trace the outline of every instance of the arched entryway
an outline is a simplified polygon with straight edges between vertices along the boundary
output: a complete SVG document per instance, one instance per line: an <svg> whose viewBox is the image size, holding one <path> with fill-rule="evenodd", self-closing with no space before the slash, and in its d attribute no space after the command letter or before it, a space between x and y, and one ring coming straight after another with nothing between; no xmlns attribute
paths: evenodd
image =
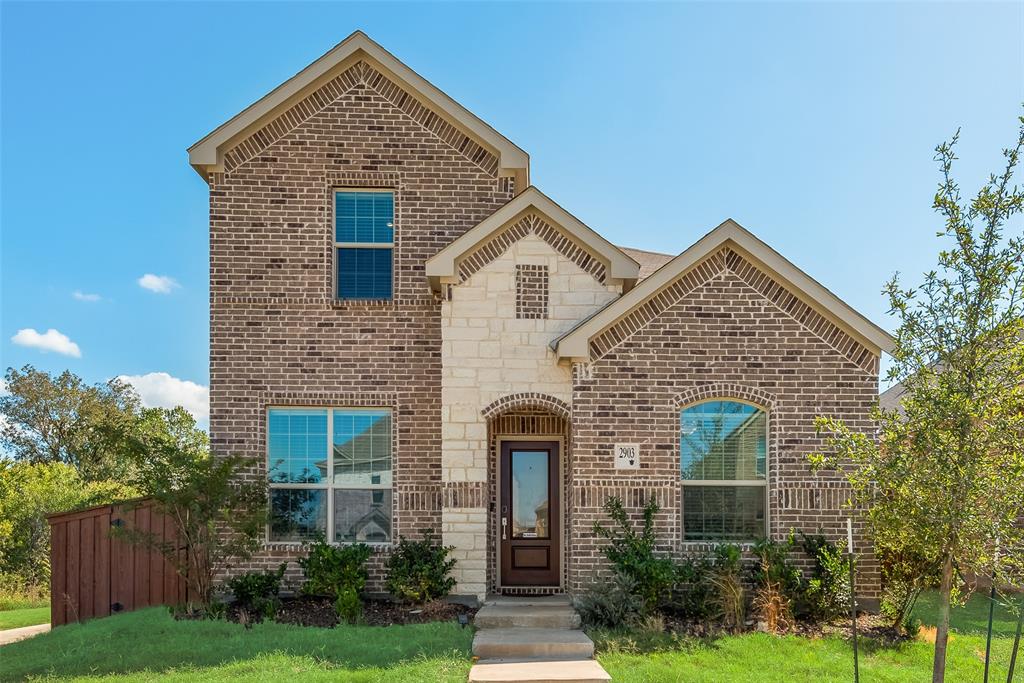
<svg viewBox="0 0 1024 683"><path fill-rule="evenodd" d="M510 594L547 594L561 592L565 585L568 545L567 474L570 448L569 407L557 398L536 394L515 394L499 399L482 411L487 420L489 443L489 494L487 574L489 592Z"/></svg>

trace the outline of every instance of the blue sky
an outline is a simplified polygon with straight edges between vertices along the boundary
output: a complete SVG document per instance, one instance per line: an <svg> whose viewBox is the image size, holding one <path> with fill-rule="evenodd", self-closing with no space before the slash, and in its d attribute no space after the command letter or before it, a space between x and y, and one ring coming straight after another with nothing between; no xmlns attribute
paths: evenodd
<svg viewBox="0 0 1024 683"><path fill-rule="evenodd" d="M0 353L3 365L72 370L93 382L120 375L149 376L142 395L153 404L178 399L200 406L208 379L207 187L188 165L185 148L312 61L358 27L531 154L533 183L595 229L618 244L677 253L727 217L734 218L876 322L891 328L880 287L895 270L915 278L935 263L937 218L929 208L937 178L932 148L962 125L958 175L970 192L1001 163L1000 149L1013 139L1024 93L1024 3L600 4L85 3L0 3L0 135L0 248Z"/></svg>

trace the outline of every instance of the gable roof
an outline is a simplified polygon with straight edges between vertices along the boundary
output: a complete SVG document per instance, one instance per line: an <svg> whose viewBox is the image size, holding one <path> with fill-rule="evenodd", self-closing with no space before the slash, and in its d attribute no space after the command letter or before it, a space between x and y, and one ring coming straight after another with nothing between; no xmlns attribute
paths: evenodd
<svg viewBox="0 0 1024 683"><path fill-rule="evenodd" d="M559 358L590 360L590 340L659 293L724 246L731 247L783 284L802 300L876 354L893 349L894 340L890 334L870 321L733 220L729 218L697 242L639 283L630 291L613 301L550 344Z"/></svg>
<svg viewBox="0 0 1024 683"><path fill-rule="evenodd" d="M361 31L356 31L308 66L188 148L190 165L207 180L210 173L222 171L226 151L328 81L361 60L365 60L413 95L424 105L494 154L499 159L499 175L514 175L520 187L528 186L529 164L528 154L400 61Z"/></svg>
<svg viewBox="0 0 1024 683"><path fill-rule="evenodd" d="M674 258L673 255L620 246L619 248L628 256L639 263L640 267L638 280L644 280L656 271Z"/></svg>
<svg viewBox="0 0 1024 683"><path fill-rule="evenodd" d="M640 268L638 263L541 192L535 186L530 186L495 212L426 261L426 274L432 289L439 292L441 284L458 282L459 259L469 254L478 246L524 215L533 212L538 213L606 265L608 279L623 283L623 291L628 290L637 280Z"/></svg>

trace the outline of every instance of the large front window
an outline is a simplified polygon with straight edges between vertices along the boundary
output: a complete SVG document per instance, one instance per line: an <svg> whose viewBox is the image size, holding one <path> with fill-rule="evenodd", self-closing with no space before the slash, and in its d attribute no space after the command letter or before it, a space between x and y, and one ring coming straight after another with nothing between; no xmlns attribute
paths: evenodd
<svg viewBox="0 0 1024 683"><path fill-rule="evenodd" d="M271 408L268 413L268 469L271 509L269 541L304 542L321 535L338 542L390 542L392 510L392 423L390 411L385 409L297 408Z"/></svg>
<svg viewBox="0 0 1024 683"><path fill-rule="evenodd" d="M685 541L752 541L767 536L766 496L767 492L766 464L767 460L767 414L761 409L750 404L726 400L705 401L683 409L680 414L680 462L683 487L683 532Z"/></svg>

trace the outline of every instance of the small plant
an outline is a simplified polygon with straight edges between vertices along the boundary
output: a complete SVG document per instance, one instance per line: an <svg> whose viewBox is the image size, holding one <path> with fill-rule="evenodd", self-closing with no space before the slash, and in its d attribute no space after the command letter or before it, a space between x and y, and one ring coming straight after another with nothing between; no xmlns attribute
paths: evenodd
<svg viewBox="0 0 1024 683"><path fill-rule="evenodd" d="M330 545L322 536L309 544L307 557L297 560L307 579L302 587L302 593L329 597L335 599L335 609L339 617L350 623L357 621L362 609L360 597L369 576L365 565L371 553L370 547L360 543L342 546Z"/></svg>
<svg viewBox="0 0 1024 683"><path fill-rule="evenodd" d="M700 621L713 617L715 610L713 598L713 587L710 581L711 561L702 557L680 559L675 565L675 576L670 599L662 609L678 617Z"/></svg>
<svg viewBox="0 0 1024 683"><path fill-rule="evenodd" d="M804 551L813 561L812 573L800 598L797 611L800 616L815 621L827 621L842 616L848 608L850 595L848 578L849 572L849 561L839 547L821 534L808 535L801 532L801 544Z"/></svg>
<svg viewBox="0 0 1024 683"><path fill-rule="evenodd" d="M755 577L757 586L753 602L763 621L769 634L787 630L793 626L793 601L805 592L801 572L789 561L789 554L795 545L795 538L791 536L786 541L780 542L764 539L755 545L753 551L760 561Z"/></svg>
<svg viewBox="0 0 1024 683"><path fill-rule="evenodd" d="M432 529L425 529L422 540L414 541L401 537L398 544L387 561L388 574L386 584L387 590L400 600L421 604L447 596L455 585L455 579L449 575L457 561L448 557L454 548L435 543Z"/></svg>
<svg viewBox="0 0 1024 683"><path fill-rule="evenodd" d="M603 627L615 629L639 624L647 613L644 602L637 592L635 580L631 576L615 573L606 580L598 581L589 590L574 598L573 603L583 622L588 628Z"/></svg>
<svg viewBox="0 0 1024 683"><path fill-rule="evenodd" d="M660 508L653 496L643 508L643 525L641 531L637 533L620 499L616 497L610 497L603 508L615 524L612 528L607 528L598 523L594 525L594 533L610 542L603 550L615 572L629 577L633 580L637 593L642 599L647 610L656 609L666 600L675 579L675 566L670 558L656 556L654 550L656 543L654 528L654 518Z"/></svg>
<svg viewBox="0 0 1024 683"><path fill-rule="evenodd" d="M746 608L746 597L741 578L741 562L742 552L739 546L731 544L717 545L714 551L714 562L712 567L710 581L714 589L714 602L717 614L725 629L735 631L741 629L745 622Z"/></svg>
<svg viewBox="0 0 1024 683"><path fill-rule="evenodd" d="M247 572L234 577L227 581L227 587L232 592L236 605L250 618L260 622L263 618L272 619L278 608L280 585L288 563L282 563L276 571L252 572Z"/></svg>

